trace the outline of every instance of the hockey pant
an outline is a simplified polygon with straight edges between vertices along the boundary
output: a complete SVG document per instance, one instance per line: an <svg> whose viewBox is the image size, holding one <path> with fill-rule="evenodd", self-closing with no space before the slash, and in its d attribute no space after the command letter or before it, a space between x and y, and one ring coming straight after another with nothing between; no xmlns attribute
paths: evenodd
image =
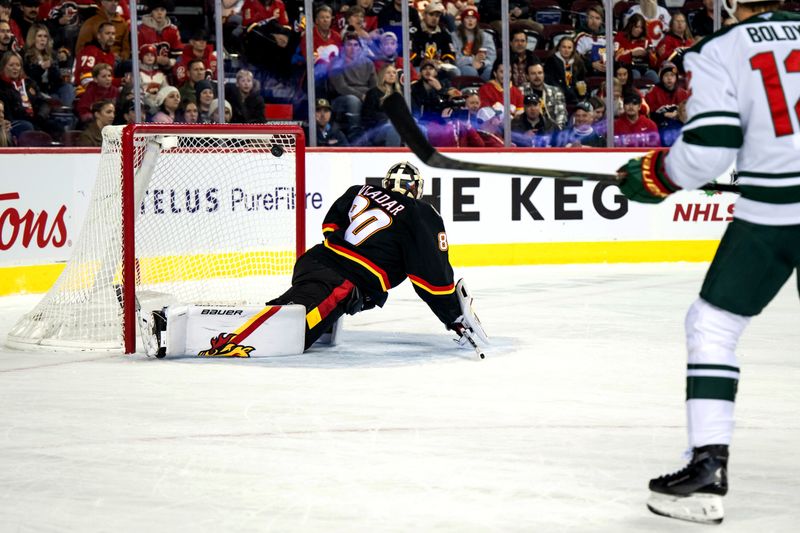
<svg viewBox="0 0 800 533"><path fill-rule="evenodd" d="M306 308L305 344L306 350L343 315L358 297L358 292L353 284L335 271L306 254L298 259L295 265L292 278L292 287L279 297L267 302L267 305L301 304Z"/></svg>
<svg viewBox="0 0 800 533"><path fill-rule="evenodd" d="M761 226L736 219L729 225L707 274L699 298L688 311L685 324L688 356L686 398L687 417L690 447L698 447L710 444L730 444L734 426L734 405L740 373L736 352L738 341L751 317L759 314L774 297L800 264L800 226Z"/></svg>

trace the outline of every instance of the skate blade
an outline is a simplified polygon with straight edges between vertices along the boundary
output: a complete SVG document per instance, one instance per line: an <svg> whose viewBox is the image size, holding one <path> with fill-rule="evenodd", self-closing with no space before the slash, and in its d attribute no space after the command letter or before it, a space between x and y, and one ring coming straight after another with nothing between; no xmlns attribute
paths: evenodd
<svg viewBox="0 0 800 533"><path fill-rule="evenodd" d="M725 516L721 496L710 494L698 494L682 497L651 492L651 495L646 505L650 511L658 515L705 524L720 524Z"/></svg>

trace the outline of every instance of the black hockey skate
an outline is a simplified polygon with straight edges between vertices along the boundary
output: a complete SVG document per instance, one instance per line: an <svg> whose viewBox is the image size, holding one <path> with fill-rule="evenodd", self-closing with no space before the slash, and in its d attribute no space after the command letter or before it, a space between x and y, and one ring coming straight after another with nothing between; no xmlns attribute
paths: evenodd
<svg viewBox="0 0 800 533"><path fill-rule="evenodd" d="M708 445L694 449L690 463L680 471L650 480L649 485L651 496L647 503L648 507L653 513L674 518L709 524L720 524L724 516L722 498L728 491L727 478L728 445Z"/></svg>

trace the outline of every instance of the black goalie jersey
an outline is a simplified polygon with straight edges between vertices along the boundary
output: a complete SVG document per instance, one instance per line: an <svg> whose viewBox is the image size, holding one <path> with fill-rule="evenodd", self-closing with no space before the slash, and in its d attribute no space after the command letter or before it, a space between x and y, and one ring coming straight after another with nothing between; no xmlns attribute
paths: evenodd
<svg viewBox="0 0 800 533"><path fill-rule="evenodd" d="M397 192L367 185L350 187L331 207L322 223L325 241L307 252L321 262L331 267L367 294L380 294L399 284L407 277L411 280L417 293L445 325L452 324L461 313L454 287L453 271L448 259L448 243L442 218L432 206Z"/></svg>

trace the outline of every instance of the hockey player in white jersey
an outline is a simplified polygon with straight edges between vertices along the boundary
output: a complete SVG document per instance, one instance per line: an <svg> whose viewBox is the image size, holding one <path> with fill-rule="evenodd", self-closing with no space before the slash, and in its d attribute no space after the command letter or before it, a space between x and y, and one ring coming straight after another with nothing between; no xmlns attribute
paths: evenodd
<svg viewBox="0 0 800 533"><path fill-rule="evenodd" d="M651 480L648 507L657 514L706 523L720 523L723 518L722 498L727 492L728 449L734 426L734 405L740 369L735 352L738 340L751 317L760 313L800 265L800 63L800 15L780 11L780 2L756 0L727 0L726 9L740 22L708 37L690 49L684 59L692 93L687 105L689 118L674 146L667 152L651 152L642 158L631 160L619 170L622 192L633 201L656 203L679 189L693 189L724 173L735 161L742 195L735 204L734 219L727 228L695 303L690 308L685 320L688 352L686 405L691 461L683 470Z"/></svg>

